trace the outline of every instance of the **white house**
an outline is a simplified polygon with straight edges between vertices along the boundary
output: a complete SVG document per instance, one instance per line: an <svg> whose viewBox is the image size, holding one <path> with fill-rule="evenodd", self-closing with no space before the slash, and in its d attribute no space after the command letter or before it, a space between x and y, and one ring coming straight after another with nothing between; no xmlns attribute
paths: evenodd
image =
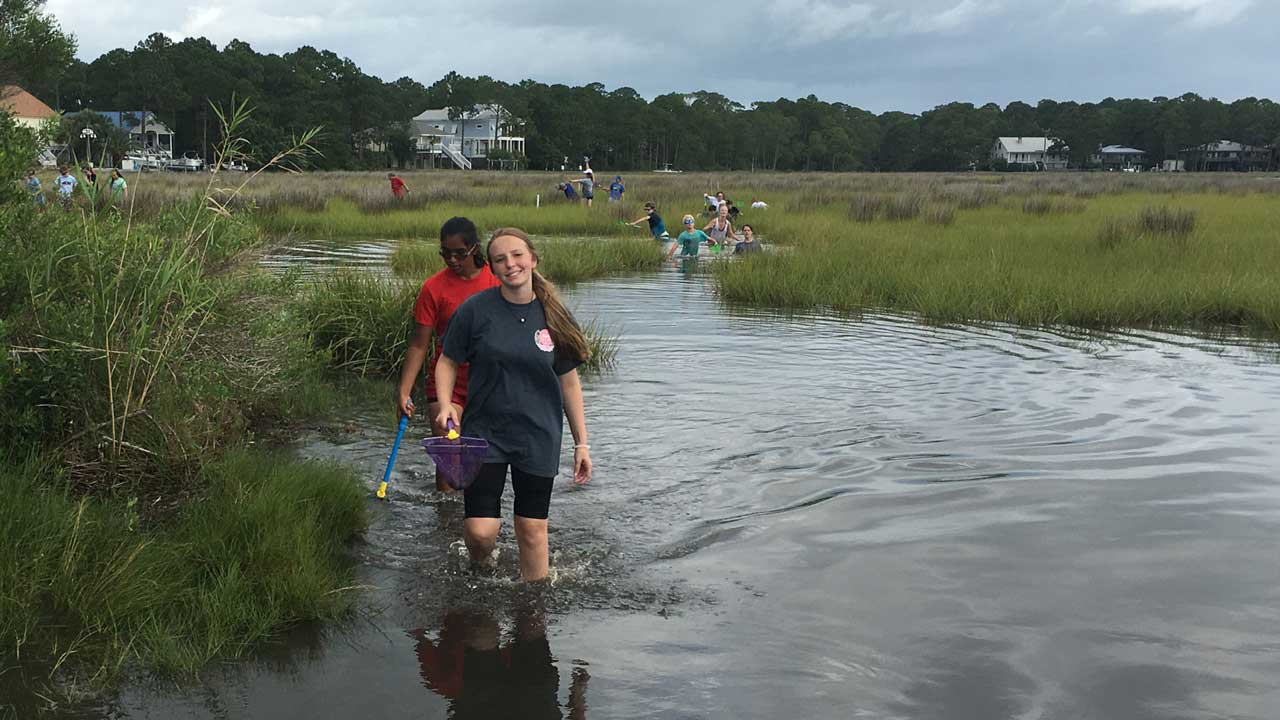
<svg viewBox="0 0 1280 720"><path fill-rule="evenodd" d="M471 169L473 159L487 159L492 150L502 150L521 155L525 153L525 138L502 133L511 131L507 124L509 119L499 105L484 106L460 119L450 119L448 109L428 109L412 119L411 130L415 145L417 167L424 167L435 162L435 157L444 156L459 168Z"/></svg>
<svg viewBox="0 0 1280 720"><path fill-rule="evenodd" d="M1121 170L1142 169L1146 164L1147 153L1143 150L1117 145L1108 145L1100 148L1092 159L1094 163L1107 170Z"/></svg>
<svg viewBox="0 0 1280 720"><path fill-rule="evenodd" d="M15 85L0 86L0 110L12 115L19 126L37 129L47 120L58 116L58 113L43 102L20 87Z"/></svg>
<svg viewBox="0 0 1280 720"><path fill-rule="evenodd" d="M1042 170L1065 170L1068 166L1068 148L1060 139L1044 137L999 137L994 144L991 155L993 161L1003 161L1010 165L1030 165Z"/></svg>

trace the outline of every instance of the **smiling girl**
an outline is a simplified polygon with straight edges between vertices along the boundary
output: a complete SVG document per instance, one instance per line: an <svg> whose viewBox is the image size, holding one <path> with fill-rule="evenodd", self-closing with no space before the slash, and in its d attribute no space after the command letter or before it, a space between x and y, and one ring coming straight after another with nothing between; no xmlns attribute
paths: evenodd
<svg viewBox="0 0 1280 720"><path fill-rule="evenodd" d="M436 387L442 394L452 389L460 364L471 363L465 434L489 441L488 454L476 480L464 491L465 513L464 540L474 562L484 561L493 554L501 526L500 504L509 468L514 495L514 524L520 555L521 576L527 581L541 580L548 575L547 517L554 478L559 468L564 420L567 416L574 441L574 483L581 485L589 481L592 470L581 385L576 368L589 357L587 340L553 285L537 273L538 256L526 233L513 227L496 230L488 246L487 257L500 286L476 294L459 307L444 338L443 353L436 367ZM461 423L456 407L444 403L437 416L436 424Z"/></svg>

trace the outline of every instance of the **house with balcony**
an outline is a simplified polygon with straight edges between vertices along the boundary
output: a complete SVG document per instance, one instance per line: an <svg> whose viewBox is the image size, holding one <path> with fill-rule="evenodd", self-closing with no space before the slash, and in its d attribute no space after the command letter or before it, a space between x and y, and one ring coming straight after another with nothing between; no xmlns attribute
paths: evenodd
<svg viewBox="0 0 1280 720"><path fill-rule="evenodd" d="M1249 172L1269 171L1274 165L1274 148L1254 146L1228 140L1222 140L1183 149L1179 153L1179 157L1187 171L1220 172L1226 171Z"/></svg>
<svg viewBox="0 0 1280 720"><path fill-rule="evenodd" d="M461 118L451 119L448 109L428 109L413 118L410 127L415 149L415 166L419 168L435 167L443 161L461 169L470 169L477 163L489 167L491 153L498 150L517 155L525 155L525 137L511 134L508 115L497 105L483 106Z"/></svg>
<svg viewBox="0 0 1280 720"><path fill-rule="evenodd" d="M1108 145L1099 148L1097 152L1090 158L1093 164L1110 171L1126 171L1141 170L1147 166L1147 153L1143 150L1117 145Z"/></svg>
<svg viewBox="0 0 1280 720"><path fill-rule="evenodd" d="M1064 170L1068 169L1069 147L1059 139L1044 137L998 137L990 153L993 162L1002 162L1010 166L1020 166L1042 170Z"/></svg>

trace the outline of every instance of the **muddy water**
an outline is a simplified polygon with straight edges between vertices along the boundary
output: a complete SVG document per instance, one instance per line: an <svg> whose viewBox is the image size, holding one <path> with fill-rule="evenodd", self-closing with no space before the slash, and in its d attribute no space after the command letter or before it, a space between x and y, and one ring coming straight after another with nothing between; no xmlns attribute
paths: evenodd
<svg viewBox="0 0 1280 720"><path fill-rule="evenodd" d="M1088 335L985 327L932 328L891 314L844 319L747 313L718 305L704 276L671 269L655 276L592 283L571 296L581 317L614 324L625 337L616 371L588 382L586 401L598 476L585 490L560 483L552 505L554 585L537 592L520 588L509 528L496 569L473 571L457 554L462 505L429 489L430 464L410 443L396 466L389 503L369 502L374 525L357 551L368 601L360 619L344 627L300 628L250 661L209 672L200 688L131 687L120 696L110 715L129 718L500 717L692 718L785 717L964 718L1272 718L1280 706L1280 487L1280 368L1266 351L1170 334ZM394 430L384 397L376 405L298 443L298 453L353 463L375 486Z"/></svg>

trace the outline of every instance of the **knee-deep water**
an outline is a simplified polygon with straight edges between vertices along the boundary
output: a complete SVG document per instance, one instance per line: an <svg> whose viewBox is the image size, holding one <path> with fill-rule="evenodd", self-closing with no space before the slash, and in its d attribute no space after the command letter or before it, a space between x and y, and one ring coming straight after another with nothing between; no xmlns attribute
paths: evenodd
<svg viewBox="0 0 1280 720"><path fill-rule="evenodd" d="M520 585L508 513L496 569L473 571L460 555L461 501L435 493L430 464L416 442L429 431L420 418L405 437L386 503L371 499L372 527L356 551L366 603L359 617L343 627L298 627L248 660L208 670L197 688L143 682L124 688L100 714L120 718L615 718L865 717L882 718L1271 718L1280 704L1280 448L1280 367L1273 347L1163 333L1083 333L996 326L934 327L888 313L845 318L765 313L719 304L708 278L682 265L657 274L589 283L567 293L581 320L600 320L623 334L616 368L584 386L596 478L580 490L561 471L550 516L555 583L536 590ZM389 382L385 398L295 442L297 453L354 464L376 489L395 430Z"/></svg>

